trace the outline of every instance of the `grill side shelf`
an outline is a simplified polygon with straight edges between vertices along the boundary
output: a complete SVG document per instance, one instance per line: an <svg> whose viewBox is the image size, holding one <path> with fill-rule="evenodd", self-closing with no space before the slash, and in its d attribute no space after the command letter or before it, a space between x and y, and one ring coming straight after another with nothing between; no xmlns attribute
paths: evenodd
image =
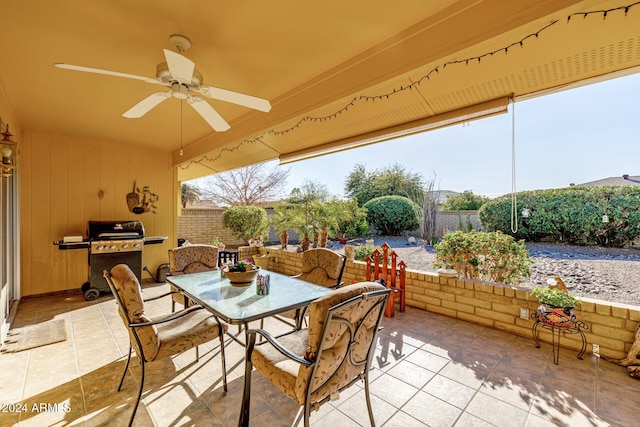
<svg viewBox="0 0 640 427"><path fill-rule="evenodd" d="M88 241L76 242L65 242L61 240L58 240L53 242L54 245L58 246L59 250L63 250L84 249L89 249L90 247L90 242Z"/></svg>
<svg viewBox="0 0 640 427"><path fill-rule="evenodd" d="M167 238L167 236L145 236L144 239L144 245L157 244L165 243L164 242Z"/></svg>

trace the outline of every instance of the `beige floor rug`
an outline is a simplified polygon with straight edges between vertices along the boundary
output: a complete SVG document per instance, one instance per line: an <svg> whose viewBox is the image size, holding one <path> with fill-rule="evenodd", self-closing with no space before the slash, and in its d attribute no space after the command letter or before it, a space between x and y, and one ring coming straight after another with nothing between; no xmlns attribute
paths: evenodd
<svg viewBox="0 0 640 427"><path fill-rule="evenodd" d="M1 351L13 353L31 349L67 340L66 323L64 319L58 319L37 324L9 331Z"/></svg>

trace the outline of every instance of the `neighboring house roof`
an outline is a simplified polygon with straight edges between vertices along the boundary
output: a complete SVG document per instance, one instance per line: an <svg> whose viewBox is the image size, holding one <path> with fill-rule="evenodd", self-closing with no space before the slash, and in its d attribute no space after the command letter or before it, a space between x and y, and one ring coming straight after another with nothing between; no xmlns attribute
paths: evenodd
<svg viewBox="0 0 640 427"><path fill-rule="evenodd" d="M632 176L627 174L617 177L610 177L580 184L570 184L570 186L640 186L640 175Z"/></svg>
<svg viewBox="0 0 640 427"><path fill-rule="evenodd" d="M213 200L204 199L197 202L191 204L187 204L186 209L204 209L221 208L225 208L229 206L222 206L215 203ZM262 207L266 209L272 208L276 204L279 202L275 201L267 201L265 202L261 202L253 204L252 206L257 206Z"/></svg>

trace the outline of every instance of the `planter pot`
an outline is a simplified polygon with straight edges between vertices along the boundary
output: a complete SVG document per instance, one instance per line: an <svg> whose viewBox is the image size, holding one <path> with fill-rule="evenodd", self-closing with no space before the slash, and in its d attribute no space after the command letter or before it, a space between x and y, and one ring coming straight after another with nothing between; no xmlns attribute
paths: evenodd
<svg viewBox="0 0 640 427"><path fill-rule="evenodd" d="M243 287L251 285L260 271L260 267L256 267L253 271L239 272L230 272L224 269L224 275L228 278L231 285L238 287Z"/></svg>
<svg viewBox="0 0 640 427"><path fill-rule="evenodd" d="M355 255L355 247L352 245L346 245L344 248L344 252L347 260L350 261L354 261Z"/></svg>
<svg viewBox="0 0 640 427"><path fill-rule="evenodd" d="M339 243L344 245L345 244L347 243L348 239L344 237L339 237L341 238L338 238Z"/></svg>
<svg viewBox="0 0 640 427"><path fill-rule="evenodd" d="M267 255L262 256L258 255L253 255L253 260L255 265L263 269L269 269L269 268L271 257Z"/></svg>
<svg viewBox="0 0 640 427"><path fill-rule="evenodd" d="M543 323L558 327L567 328L572 328L577 317L573 311L573 307L555 307L542 304L538 309L538 314L539 320Z"/></svg>

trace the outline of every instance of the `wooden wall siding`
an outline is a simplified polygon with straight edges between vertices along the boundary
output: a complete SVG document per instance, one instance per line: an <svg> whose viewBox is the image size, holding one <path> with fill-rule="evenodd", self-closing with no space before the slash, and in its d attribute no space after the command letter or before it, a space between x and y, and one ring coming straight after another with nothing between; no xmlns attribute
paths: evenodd
<svg viewBox="0 0 640 427"><path fill-rule="evenodd" d="M163 235L169 237L164 244L145 246L143 253L143 263L153 271L162 263L167 262L167 251L176 240L176 210L174 206L178 188L175 171L170 167L170 153L152 149L64 136L25 131L21 142L20 199L22 296L79 288L88 278L87 250L60 251L52 242L68 235L86 235L87 220L105 220L134 219L143 221L147 236ZM125 196L132 191L134 179L140 189L146 185L160 197L157 203L157 214L149 213L136 215L128 211ZM105 193L102 199L97 196L100 189Z"/></svg>

